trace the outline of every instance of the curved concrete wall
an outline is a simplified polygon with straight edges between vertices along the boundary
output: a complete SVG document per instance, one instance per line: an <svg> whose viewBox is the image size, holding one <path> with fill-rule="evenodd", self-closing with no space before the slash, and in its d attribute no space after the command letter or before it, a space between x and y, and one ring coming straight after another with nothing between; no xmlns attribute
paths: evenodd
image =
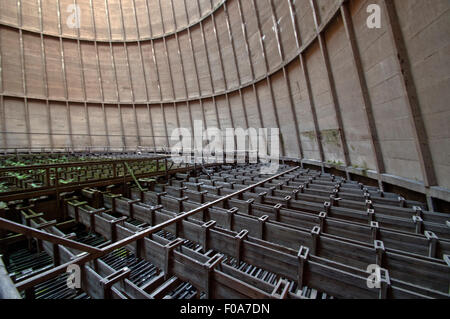
<svg viewBox="0 0 450 319"><path fill-rule="evenodd" d="M46 35L59 36L70 39L93 40L107 42L111 40L119 42L154 39L169 35L186 28L209 16L215 10L222 5L224 0L195 0L191 1L179 0L129 0L125 1L111 0L21 0L18 5L16 1L6 0L0 3L0 19L3 25L9 25L27 31L42 33ZM70 27L66 22L72 15L73 4L80 8L80 27L79 31ZM22 22L18 21L21 14ZM41 19L38 11L42 12Z"/></svg>
<svg viewBox="0 0 450 319"><path fill-rule="evenodd" d="M450 133L448 123L450 110L446 105L449 95L448 71L449 67L448 40L450 3L446 0L354 0L350 1L308 0L197 0L130 0L124 1L38 0L0 1L1 111L1 148L64 147L83 148L87 147L134 148L138 145L158 148L169 145L168 137L175 126L191 128L193 119L203 120L206 127L280 127L282 136L281 149L285 157L343 165L348 171L375 177L381 181L403 183L409 188L447 200L450 186ZM65 22L70 14L66 9L69 4L79 4L81 8L81 29L70 29ZM381 29L368 29L366 22L369 15L366 9L372 3L381 7Z"/></svg>

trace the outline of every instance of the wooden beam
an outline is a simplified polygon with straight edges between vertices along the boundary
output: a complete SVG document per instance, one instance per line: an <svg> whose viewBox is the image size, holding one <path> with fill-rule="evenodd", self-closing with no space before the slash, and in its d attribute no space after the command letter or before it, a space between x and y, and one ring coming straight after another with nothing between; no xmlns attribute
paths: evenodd
<svg viewBox="0 0 450 319"><path fill-rule="evenodd" d="M10 277L2 259L3 255L0 255L0 299L22 299L21 296L17 290Z"/></svg>
<svg viewBox="0 0 450 319"><path fill-rule="evenodd" d="M140 239L142 239L163 229L169 226L179 222L206 209L214 206L222 202L237 196L245 192L250 191L255 188L291 172L299 168L300 167L293 167L293 168L273 176L254 184L228 195L220 197L219 199L209 202L185 213L180 214L173 218L128 237L111 244L97 251L83 255L69 262L54 268L41 274L29 278L17 284L16 287L19 290L25 290L51 278L65 271L69 265L74 264L82 265L90 261L105 255L117 249L125 246ZM25 230L22 227L22 231L29 231ZM75 244L82 245L79 242ZM19 226L24 227L20 223Z"/></svg>
<svg viewBox="0 0 450 319"><path fill-rule="evenodd" d="M57 236L31 227L25 226L3 218L0 218L0 228L13 232L22 234L26 236L35 238L50 242L56 244L60 244L67 247L79 250L85 252L93 253L97 253L101 251L100 249L84 244L68 239Z"/></svg>

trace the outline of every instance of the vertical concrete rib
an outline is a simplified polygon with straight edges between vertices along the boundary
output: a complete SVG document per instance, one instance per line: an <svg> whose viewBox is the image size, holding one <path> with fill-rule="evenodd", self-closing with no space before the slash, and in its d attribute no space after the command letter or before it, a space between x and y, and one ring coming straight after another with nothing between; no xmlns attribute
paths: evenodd
<svg viewBox="0 0 450 319"><path fill-rule="evenodd" d="M148 6L148 2L146 1L145 0L146 6L147 14L149 18L149 23L151 42L152 54L152 58L155 66L157 77L158 89L160 97L160 105L163 116L164 128L165 126L166 142L168 146L169 144L167 128L167 125L165 121L163 106L162 100L163 100L161 85L160 80L160 76L159 69L158 65L154 48L153 31L151 25L150 11ZM155 143L155 152L157 149L157 147Z"/></svg>
<svg viewBox="0 0 450 319"><path fill-rule="evenodd" d="M113 50L112 39L111 24L109 10L108 2L109 1L105 0L105 7L107 19L108 28L109 44L111 57L112 65L116 87L116 98L118 102L118 105L117 103L119 113L122 136L121 135L123 147L125 150L127 147L125 133L124 129L122 113L120 104L121 102L119 91L117 72L116 67L115 58Z"/></svg>
<svg viewBox="0 0 450 319"><path fill-rule="evenodd" d="M219 56L219 60L221 68L222 73L224 80L225 91L227 91L229 88L228 82L226 76L224 68L223 57L220 42L218 36L216 23L215 18L215 14L212 14L211 19L212 17L213 29L214 34L217 44Z"/></svg>
<svg viewBox="0 0 450 319"><path fill-rule="evenodd" d="M204 32L203 21L200 21L200 26L202 41L205 51L206 56L206 60L208 69L209 76L211 84L212 94L213 94L216 92L215 87L212 76L211 65L209 53L206 41ZM199 9L200 11L200 7L198 4ZM198 2L198 0L197 0L197 4Z"/></svg>
<svg viewBox="0 0 450 319"><path fill-rule="evenodd" d="M409 116L414 138L425 186L426 188L437 185L437 179L434 166L426 130L418 97L416 85L411 70L411 63L408 54L403 34L395 4L392 0L383 0L387 15L387 19L389 23L389 29L394 49L395 55L398 59L398 64L400 71L400 76L408 108ZM432 201L429 197L429 206L433 206Z"/></svg>
<svg viewBox="0 0 450 319"><path fill-rule="evenodd" d="M270 73L269 72L269 67L267 59L266 50L261 32L262 29L260 19L258 13L258 8L256 4L255 0L251 0L256 16L257 23L260 43L262 51L262 55L264 59L265 64L266 74ZM279 118L277 108L275 101L272 85L270 79L270 77L266 77L266 81L269 88L269 90L273 107L276 122L277 128L280 128ZM281 143L281 151L283 156L285 156L286 152L285 151L285 145L283 136L280 133Z"/></svg>
<svg viewBox="0 0 450 319"><path fill-rule="evenodd" d="M47 121L50 147L52 151L54 147L53 133L51 117L51 113L49 101L48 75L45 49L45 45L43 31L43 25L42 4L42 0L38 0L38 10L39 28L40 38L41 58L43 78L45 100L46 102Z"/></svg>
<svg viewBox="0 0 450 319"><path fill-rule="evenodd" d="M249 47L248 39L248 35L246 26L246 22L243 13L241 2L241 0L236 0L237 2L238 9L241 22L241 25L245 43L245 49L247 54L248 62L250 67L251 75L252 80L256 79L255 78L254 66L251 60L251 55Z"/></svg>
<svg viewBox="0 0 450 319"><path fill-rule="evenodd" d="M323 164L325 160L325 157L322 142L322 136L319 125L317 115L315 103L313 97L311 82L309 76L309 72L307 68L306 62L303 54L300 54L300 62L307 89L309 102L312 116L314 125L315 134L317 141L319 152L320 160Z"/></svg>
<svg viewBox="0 0 450 319"><path fill-rule="evenodd" d="M4 94L3 63L2 47L1 34L0 35L0 110L1 118L0 123L1 127L2 137L3 146L5 154L6 154L6 150L8 147L8 143L6 133L6 126L5 111L3 94Z"/></svg>
<svg viewBox="0 0 450 319"><path fill-rule="evenodd" d="M192 41L192 36L189 27L187 30L189 38L189 45L191 50L194 63L194 67L196 80L199 94L199 101L201 105L202 113L203 120L205 125L206 125L205 115L204 114L203 103L201 99L202 95L199 77L198 68L197 58L196 57ZM188 22L189 20L189 15L187 9L186 0L183 0L185 12Z"/></svg>
<svg viewBox="0 0 450 319"><path fill-rule="evenodd" d="M300 137L299 126L296 111L295 113L294 103L288 77L285 65L282 69L283 71L283 75L288 93L288 95L292 116L294 120L297 144L299 149L299 153L300 159L303 159L304 155L303 149ZM280 37L277 17L272 0L268 0L270 5L275 31L279 54L280 54L281 62L283 65L285 58L285 54L282 42L281 43Z"/></svg>
<svg viewBox="0 0 450 319"><path fill-rule="evenodd" d="M146 100L147 109L149 117L149 123L151 127L152 136L153 142L154 147L155 145L155 139L153 131L153 127L152 120L150 112L149 100L150 98L148 90L148 84L146 70L145 70L143 54L142 49L140 38L140 31L139 22L137 16L137 12L136 7L135 0L133 0L132 6L133 10L133 14L135 18L135 22L137 31L137 36L138 40L137 42L139 50L141 64L142 66L144 78L144 84L145 88ZM138 135L142 137L140 134ZM150 20L149 23L150 25Z"/></svg>
<svg viewBox="0 0 450 319"><path fill-rule="evenodd" d="M174 110L176 118L176 123L177 123L176 127L180 127L180 124L178 112L175 101L176 99L176 94L174 85L173 72L172 66L171 64L170 57L167 45L166 37L163 37L163 41L164 45L166 59L169 70L169 76L172 90L173 100L174 100L173 105ZM159 0L160 11L162 22L163 32L165 35L165 25L163 20L161 4L161 0ZM176 29L177 31L177 26L175 20L175 16L173 16L174 20L175 31Z"/></svg>
<svg viewBox="0 0 450 319"><path fill-rule="evenodd" d="M20 56L21 65L22 85L24 96L25 123L27 140L28 145L28 149L32 149L31 133L31 129L29 111L27 93L27 80L25 70L25 65L24 46L23 42L22 21L22 10L21 1L17 1L18 18L19 32Z"/></svg>
<svg viewBox="0 0 450 319"><path fill-rule="evenodd" d="M312 8L315 25L316 32L319 43L320 48L324 62L329 84L331 96L333 102L336 118L337 123L340 134L345 165L347 168L351 163L345 131L343 125L343 121L336 89L334 77L332 73L328 52L325 40L323 35L319 28L321 22L318 13L317 5L316 0L310 0L311 8Z"/></svg>
<svg viewBox="0 0 450 319"><path fill-rule="evenodd" d="M250 67L252 82L253 80L254 82L255 78L254 66L252 62L250 50L248 40L248 36L245 19L242 8L241 0L236 0L241 21L242 32L243 32L245 43L245 49L247 54L248 62ZM262 129L263 125L263 121L259 102L259 98L257 94L255 85L253 83L252 85L253 93L254 93L257 104L258 115L261 127Z"/></svg>
<svg viewBox="0 0 450 319"><path fill-rule="evenodd" d="M372 103L370 98L369 91L363 67L359 49L356 39L352 18L349 12L348 2L344 2L341 6L340 10L346 32L353 61L356 70L359 83L363 99L363 109L366 116L365 117L366 124L368 128L373 153L375 157L375 161L378 177L379 185L381 189L382 187L381 173L382 175L385 171L385 167L383 159L383 156L379 140L375 121L373 112Z"/></svg>
<svg viewBox="0 0 450 319"><path fill-rule="evenodd" d="M189 104L189 99L188 101L189 96L187 86L185 68L181 52L180 44L178 34L178 32L175 32L175 37L177 44L177 54L180 61L181 66L182 70L182 75L185 94L186 100L186 104L187 110L189 115L191 132L193 132L193 125L192 116ZM178 25L176 17L174 8L173 1L170 1L171 5L171 9L174 21L175 29L177 29Z"/></svg>
<svg viewBox="0 0 450 319"><path fill-rule="evenodd" d="M190 28L187 29L187 30L189 38L189 45L191 50L194 63L194 67L196 80L198 89L199 97L203 96L202 95L199 78L198 70L197 59L194 50L192 42L192 36L190 30ZM186 16L189 17L188 15L186 3L186 0L183 0L186 13Z"/></svg>
<svg viewBox="0 0 450 319"><path fill-rule="evenodd" d="M122 28L122 33L124 44L123 42L124 49L126 56L127 71L128 75L128 79L130 86L130 96L131 98L134 115L134 117L136 128L138 144L137 146L141 145L141 138L139 130L139 125L137 117L135 102L135 99L134 86L131 73L131 69L129 60L129 56L127 42L127 36L126 32L124 19L123 14L122 2L120 0L119 2L120 14L121 18ZM136 27L137 29L137 24Z"/></svg>
<svg viewBox="0 0 450 319"><path fill-rule="evenodd" d="M166 41L166 36L163 36L162 38L164 46L164 54L166 58L168 67L169 78L171 83L173 98L175 101L175 94L173 78L172 79L171 65L168 53ZM162 25L163 35L165 35L165 27L163 15L162 13L161 0L158 0L159 11L161 19ZM169 149L170 147L169 134L168 135L167 127L167 123L166 125L167 146ZM162 109L164 121L166 123L165 107L163 105ZM176 114L176 119L178 123L178 118L175 104L172 106L174 106Z"/></svg>
<svg viewBox="0 0 450 319"><path fill-rule="evenodd" d="M152 138L153 146L156 152L156 141L154 129L153 116L152 118L150 103L149 104L150 96L148 90L148 84L147 79L145 79L146 88L147 104L148 113L149 117L149 121L151 129ZM151 37L153 33L151 25L149 9L147 0L145 2L146 6L147 16L149 24L149 30ZM144 74L145 78L148 78L145 74L144 60L144 56L142 50L141 48L141 51L142 63L144 70ZM153 42L151 42L151 46L153 47ZM137 15L136 18L137 20Z"/></svg>
<svg viewBox="0 0 450 319"><path fill-rule="evenodd" d="M203 46L205 50L206 60L208 69L209 79L210 79L212 95L214 95L215 91L215 87L212 76L210 59L209 54L208 48L206 43L203 24L203 21L200 21L200 28ZM206 130L208 127L205 111L204 108L203 100L202 99L200 100L204 121ZM199 13L200 18L201 17L201 13L199 1L197 0L197 4ZM209 139L209 136L206 137Z"/></svg>
<svg viewBox="0 0 450 319"><path fill-rule="evenodd" d="M226 19L227 29L231 45L233 56L234 62L236 69L238 80L239 93L243 110L246 128L248 129L249 128L247 111L246 109L245 102L243 97L241 88L242 86L242 79L239 68L238 63L234 41L233 35L230 22L227 5L226 6L226 3L223 4L225 17ZM251 143L251 139L249 139L250 143L250 147L252 147ZM231 111L231 104L230 106L230 113ZM236 128L234 125L232 126Z"/></svg>
<svg viewBox="0 0 450 319"><path fill-rule="evenodd" d="M316 109L312 93L311 83L309 78L309 74L306 63L303 53L299 53L299 60L302 71L304 77L308 95L308 99L309 103L314 126L314 131L317 142L319 153L320 160L323 164L325 160L320 129L319 127ZM293 5L290 0L287 0L289 5L291 19L293 22L294 32L297 49L299 50L301 49L302 41L299 35L298 28L298 24L296 12L294 9Z"/></svg>
<svg viewBox="0 0 450 319"><path fill-rule="evenodd" d="M103 83L103 78L101 73L101 69L99 55L97 40L97 32L95 20L95 9L93 4L93 0L89 0L89 3L92 15L91 18L92 18L92 22L94 35L94 42L96 58L96 65L100 91L101 97L101 104L103 113L104 123L104 127L106 136L107 144L107 150L109 150L111 146L110 139L109 129L108 128L106 112L104 103L105 101Z"/></svg>
<svg viewBox="0 0 450 319"><path fill-rule="evenodd" d="M70 108L68 100L68 93L67 78L65 68L65 60L63 44L62 37L61 12L60 7L60 0L57 0L56 3L57 7L58 29L58 33L60 49L61 58L62 74L63 78L64 94L65 99L67 114L67 119L69 131L70 148L73 150L74 148L73 135L71 119L71 115Z"/></svg>
<svg viewBox="0 0 450 319"><path fill-rule="evenodd" d="M89 150L92 146L92 138L90 126L89 114L87 104L87 96L85 79L84 64L81 48L80 41L80 28L76 28L77 32L77 45L79 57L80 58L79 62L79 66L81 73L81 83L83 95L84 105L86 118L87 120L87 128L89 139ZM74 4L76 8L77 6L77 0L74 0Z"/></svg>
<svg viewBox="0 0 450 319"><path fill-rule="evenodd" d="M223 4L223 5L227 28L229 38L231 45L233 56L235 66L238 78L238 87L241 87L242 84L240 72L238 65L236 53L235 48L234 41L233 37L230 23L229 19L228 10L226 3Z"/></svg>

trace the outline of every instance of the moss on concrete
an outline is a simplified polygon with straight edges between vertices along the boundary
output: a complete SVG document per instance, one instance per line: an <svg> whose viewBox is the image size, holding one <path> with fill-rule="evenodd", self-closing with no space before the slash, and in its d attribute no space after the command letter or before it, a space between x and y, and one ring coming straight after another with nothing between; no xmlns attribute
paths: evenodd
<svg viewBox="0 0 450 319"><path fill-rule="evenodd" d="M339 147L341 147L340 140L340 134L339 130L335 129L331 129L329 130L325 130L321 131L322 139L322 140L324 143Z"/></svg>
<svg viewBox="0 0 450 319"><path fill-rule="evenodd" d="M307 138L312 141L315 141L316 140L316 136L315 131L309 131L307 132L302 132L301 135Z"/></svg>

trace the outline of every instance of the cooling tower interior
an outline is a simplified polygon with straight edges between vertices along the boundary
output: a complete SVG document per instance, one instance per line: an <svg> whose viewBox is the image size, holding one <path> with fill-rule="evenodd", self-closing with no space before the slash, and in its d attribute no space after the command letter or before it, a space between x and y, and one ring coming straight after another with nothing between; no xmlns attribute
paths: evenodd
<svg viewBox="0 0 450 319"><path fill-rule="evenodd" d="M201 314L202 309L186 301L207 302L212 299L268 301L246 310L268 315L271 299L330 299L449 299L450 295L450 73L450 0L0 0L0 299L160 299L183 299L174 309L180 314ZM211 311L211 315L239 314L239 305L231 303Z"/></svg>

